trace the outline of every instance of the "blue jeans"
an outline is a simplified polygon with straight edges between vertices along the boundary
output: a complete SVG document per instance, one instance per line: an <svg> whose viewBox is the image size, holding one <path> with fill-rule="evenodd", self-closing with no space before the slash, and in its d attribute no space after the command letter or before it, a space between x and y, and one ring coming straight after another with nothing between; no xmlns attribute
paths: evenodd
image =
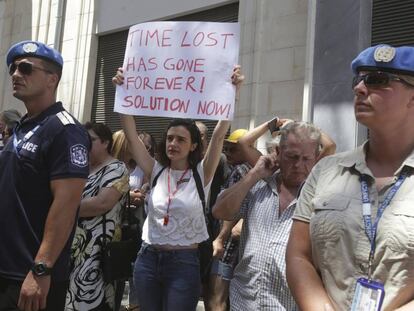
<svg viewBox="0 0 414 311"><path fill-rule="evenodd" d="M191 311L196 309L200 294L201 284L198 251L197 249L185 250L161 251L148 244L143 244L136 260L134 272L134 284L136 288L141 310L146 311Z"/></svg>
<svg viewBox="0 0 414 311"><path fill-rule="evenodd" d="M214 259L212 265L211 269L210 274L220 275L222 279L226 281L230 281L232 279L233 275L234 265L232 264L225 263L220 260Z"/></svg>

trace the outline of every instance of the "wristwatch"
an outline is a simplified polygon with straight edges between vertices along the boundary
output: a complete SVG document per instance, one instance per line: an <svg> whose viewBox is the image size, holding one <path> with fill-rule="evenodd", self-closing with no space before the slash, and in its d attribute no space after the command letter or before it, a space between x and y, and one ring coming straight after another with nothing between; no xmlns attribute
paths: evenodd
<svg viewBox="0 0 414 311"><path fill-rule="evenodd" d="M31 269L32 273L36 276L46 276L51 274L52 270L52 268L47 266L45 263L41 262L35 262Z"/></svg>

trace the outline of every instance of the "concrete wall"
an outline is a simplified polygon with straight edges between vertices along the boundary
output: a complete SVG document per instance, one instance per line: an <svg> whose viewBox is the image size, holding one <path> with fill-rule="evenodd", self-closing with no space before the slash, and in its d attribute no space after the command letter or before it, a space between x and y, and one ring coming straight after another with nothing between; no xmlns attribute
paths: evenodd
<svg viewBox="0 0 414 311"><path fill-rule="evenodd" d="M15 108L22 112L25 111L24 105L19 101L14 98L11 94L11 85L6 64L6 55L9 48L13 43L23 40L31 38L32 32L32 1L28 0L1 0L0 3L0 79L0 111L11 108Z"/></svg>
<svg viewBox="0 0 414 311"><path fill-rule="evenodd" d="M101 34L129 28L129 26L142 22L170 19L177 16L181 16L208 9L234 2L234 0L175 0L171 1L159 0L144 1L146 0L100 0L97 15L97 33Z"/></svg>
<svg viewBox="0 0 414 311"><path fill-rule="evenodd" d="M275 116L294 119L301 119L302 115L303 90L306 53L307 13L308 9L307 0L240 0L239 20L241 24L241 41L240 60L247 79L242 89L240 102L236 109L236 117L231 127L236 128L244 127L252 128ZM259 140L259 148L263 149L266 138Z"/></svg>
<svg viewBox="0 0 414 311"><path fill-rule="evenodd" d="M359 52L370 44L372 2L364 0L351 0L347 1L337 0L324 1L320 0L312 0L312 7L315 20L310 23L310 27L314 27L313 38L309 38L312 44L308 44L308 52L311 56L307 65L309 67L307 81L310 85L308 94L313 108L313 122L330 135L337 143L337 151L349 150L366 138L366 130L358 126L354 116L353 107L353 93L351 88L352 74L350 64L353 58L357 56Z"/></svg>
<svg viewBox="0 0 414 311"><path fill-rule="evenodd" d="M79 0L75 1L59 0L0 0L0 31L1 35L0 46L0 92L1 96L0 109L16 108L23 112L25 111L23 104L12 96L5 60L6 53L11 45L22 40L37 40L45 43L61 51L64 59L64 67L61 81L58 90L57 98L63 102L65 107L76 116L80 121L89 120L92 97L96 59L96 50L97 40L95 34L95 0Z"/></svg>
<svg viewBox="0 0 414 311"><path fill-rule="evenodd" d="M58 98L64 102L66 108L77 117L79 121L85 122L90 120L95 76L98 39L96 35L96 17L98 0L76 0L78 1L67 0L63 33L61 40L61 51L65 61L64 70L58 91Z"/></svg>
<svg viewBox="0 0 414 311"><path fill-rule="evenodd" d="M226 4L234 1L206 0L176 0L167 2L160 0L145 1L127 0L73 0L0 0L0 21L2 37L0 45L3 58L11 43L30 38L41 40L61 50L65 62L62 79L58 91L58 99L62 100L66 108L82 121L88 120L90 115L96 64L97 38L99 34L119 31L133 24L150 20L165 19ZM302 113L303 90L306 50L307 16L307 0L240 0L239 20L241 25L241 39L240 62L246 75L246 82L243 88L240 102L236 108L235 120L232 127L253 127L276 115L287 118L301 119ZM6 107L4 103L11 103L14 107L23 105L11 97L4 61L0 64L2 71L0 78L0 88L4 89L1 110Z"/></svg>

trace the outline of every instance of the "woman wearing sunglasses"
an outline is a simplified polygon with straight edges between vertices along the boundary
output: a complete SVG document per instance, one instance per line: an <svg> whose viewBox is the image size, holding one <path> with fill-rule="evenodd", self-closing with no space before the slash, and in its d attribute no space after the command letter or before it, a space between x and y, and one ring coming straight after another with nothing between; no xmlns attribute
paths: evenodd
<svg viewBox="0 0 414 311"><path fill-rule="evenodd" d="M134 277L134 283L136 287L140 306L143 311L150 310L195 310L199 299L201 282L198 254L198 244L209 238L204 217L203 208L196 180L197 177L207 197L216 168L219 162L224 138L230 124L230 121L218 121L203 159L202 157L202 145L200 132L193 121L185 119L175 119L169 125L165 133L159 149L159 161L154 160L149 154L143 143L137 134L134 120L132 116L121 115L121 122L127 138L133 158L151 182L152 190L148 195L147 216L144 225L142 239L143 243L135 264ZM232 82L237 86L241 84L242 78L239 66L233 71ZM124 79L121 68L113 79L114 84L122 84Z"/></svg>
<svg viewBox="0 0 414 311"><path fill-rule="evenodd" d="M414 165L414 48L405 46L396 48L386 45L379 45L365 49L352 61L352 69L355 75L353 80L354 108L357 121L369 128L369 140L355 150L323 159L314 168L303 188L295 213L287 254L287 277L290 288L301 310L414 310L414 178L412 174Z"/></svg>

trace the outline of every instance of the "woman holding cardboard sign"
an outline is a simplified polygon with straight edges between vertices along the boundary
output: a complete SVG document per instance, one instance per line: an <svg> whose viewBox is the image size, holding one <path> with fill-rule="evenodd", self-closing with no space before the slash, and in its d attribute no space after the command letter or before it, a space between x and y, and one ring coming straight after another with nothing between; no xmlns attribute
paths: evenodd
<svg viewBox="0 0 414 311"><path fill-rule="evenodd" d="M207 239L208 235L203 210L212 179L219 161L225 135L230 125L230 121L219 121L212 135L211 141L203 159L202 152L201 135L194 121L185 119L175 119L169 125L164 135L159 152L159 161L154 160L148 153L143 143L137 135L135 123L133 116L121 115L121 122L127 138L133 158L149 178L152 189L148 196L148 215L144 225L142 238L144 243L139 252L135 265L134 280L142 310L195 310L200 293L200 277L198 253L198 244ZM238 89L243 79L239 66L233 70L232 81ZM122 68L113 79L114 84L121 85L124 80Z"/></svg>

